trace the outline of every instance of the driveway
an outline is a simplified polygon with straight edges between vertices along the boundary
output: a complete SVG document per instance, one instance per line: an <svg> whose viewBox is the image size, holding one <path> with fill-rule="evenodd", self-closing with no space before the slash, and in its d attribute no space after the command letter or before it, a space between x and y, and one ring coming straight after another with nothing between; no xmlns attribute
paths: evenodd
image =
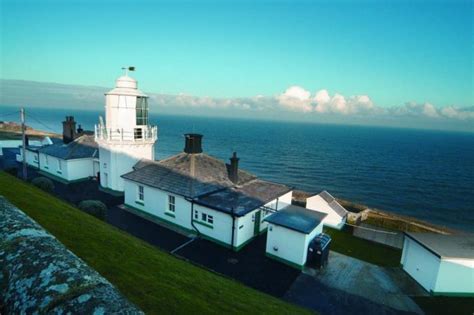
<svg viewBox="0 0 474 315"><path fill-rule="evenodd" d="M385 268L330 251L329 265L322 272L311 269L305 270L292 285L285 295L286 300L315 310L323 314L424 314L409 295L426 295L425 291L399 268Z"/></svg>

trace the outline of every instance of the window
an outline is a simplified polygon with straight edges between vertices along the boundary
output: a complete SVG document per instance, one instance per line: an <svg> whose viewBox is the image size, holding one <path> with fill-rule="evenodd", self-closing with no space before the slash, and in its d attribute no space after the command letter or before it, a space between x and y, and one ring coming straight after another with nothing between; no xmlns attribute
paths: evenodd
<svg viewBox="0 0 474 315"><path fill-rule="evenodd" d="M175 212L175 196L169 195L168 198L168 211L173 212Z"/></svg>
<svg viewBox="0 0 474 315"><path fill-rule="evenodd" d="M143 202L144 200L144 187L140 185L138 187L138 200Z"/></svg>
<svg viewBox="0 0 474 315"><path fill-rule="evenodd" d="M196 219L196 221L199 217L199 212L196 210L195 209L194 215L194 219Z"/></svg>
<svg viewBox="0 0 474 315"><path fill-rule="evenodd" d="M148 125L148 109L147 98L145 97L137 97L136 104L136 125L140 126L144 125Z"/></svg>
<svg viewBox="0 0 474 315"><path fill-rule="evenodd" d="M62 172L62 167L61 160L58 159L57 162L57 172L60 173Z"/></svg>
<svg viewBox="0 0 474 315"><path fill-rule="evenodd" d="M201 216L201 221L204 222L208 223L212 225L213 223L213 216L211 215L205 214L207 213L202 213Z"/></svg>
<svg viewBox="0 0 474 315"><path fill-rule="evenodd" d="M142 139L143 137L143 132L142 128L135 128L134 131L134 139Z"/></svg>

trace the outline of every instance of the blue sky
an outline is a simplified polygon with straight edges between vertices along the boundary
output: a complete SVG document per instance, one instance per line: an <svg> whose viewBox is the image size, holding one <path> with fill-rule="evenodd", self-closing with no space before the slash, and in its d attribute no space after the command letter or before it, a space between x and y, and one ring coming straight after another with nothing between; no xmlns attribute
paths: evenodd
<svg viewBox="0 0 474 315"><path fill-rule="evenodd" d="M315 97L318 91L326 90L330 96L341 95L348 100L351 96L366 95L378 107L383 108L428 103L437 108L449 107L464 108L473 106L473 27L473 10L471 1L209 1L168 2L152 1L23 1L1 0L1 79L9 79L109 87L124 65L134 65L141 89L150 92L174 95L182 93L199 97L232 98L257 96L277 97L293 86L300 87ZM302 99L297 91L296 99Z"/></svg>

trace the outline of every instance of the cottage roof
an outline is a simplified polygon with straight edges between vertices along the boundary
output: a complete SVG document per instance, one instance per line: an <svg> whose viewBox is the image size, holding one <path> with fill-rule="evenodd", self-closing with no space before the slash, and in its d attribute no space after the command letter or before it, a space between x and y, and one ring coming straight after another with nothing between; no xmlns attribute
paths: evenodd
<svg viewBox="0 0 474 315"><path fill-rule="evenodd" d="M258 179L255 179L241 186L235 187L230 187L202 196L197 199L196 203L207 207L212 208L228 213L233 213L237 216L242 216L253 210L262 206L284 194L290 191L292 189L285 185L270 182Z"/></svg>
<svg viewBox="0 0 474 315"><path fill-rule="evenodd" d="M405 235L412 239L436 255L441 258L449 258L474 259L474 234L470 234L448 235L432 233L422 233L406 232Z"/></svg>
<svg viewBox="0 0 474 315"><path fill-rule="evenodd" d="M288 205L279 211L274 213L263 220L270 223L281 226L306 234L310 234L322 221L328 214L316 211L293 205Z"/></svg>
<svg viewBox="0 0 474 315"><path fill-rule="evenodd" d="M203 153L195 154L180 153L176 155L160 161L149 161L141 160L134 166L135 170L123 175L123 178L148 185L156 188L187 197L193 198L235 185L228 177L228 166L222 161ZM245 171L239 170L239 182L236 184L243 184L257 177Z"/></svg>
<svg viewBox="0 0 474 315"><path fill-rule="evenodd" d="M62 142L54 142L53 144L40 147L36 149L38 152L65 160L87 158L99 158L99 153L98 146L94 139L94 136L90 135L82 135L66 145Z"/></svg>
<svg viewBox="0 0 474 315"><path fill-rule="evenodd" d="M239 182L233 183L229 178L229 165L218 159L203 153L195 154L189 154L184 152L160 161L141 160L134 167L134 171L122 175L123 178L186 197L195 199L196 203L216 210L241 216L292 190L287 186L258 179L255 175L239 169L238 174Z"/></svg>
<svg viewBox="0 0 474 315"><path fill-rule="evenodd" d="M330 194L326 191L325 190L315 196L318 196L322 198L322 199L328 203L329 207L339 215L344 218L348 213L348 211L338 203L338 201Z"/></svg>

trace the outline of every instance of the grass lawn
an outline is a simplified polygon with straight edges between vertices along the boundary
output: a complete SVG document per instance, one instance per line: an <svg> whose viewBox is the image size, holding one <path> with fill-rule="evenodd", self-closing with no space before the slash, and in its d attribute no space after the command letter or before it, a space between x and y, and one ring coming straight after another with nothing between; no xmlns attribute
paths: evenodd
<svg viewBox="0 0 474 315"><path fill-rule="evenodd" d="M55 236L73 252L80 257L116 286L126 297L147 313L213 313L217 314L238 313L284 313L289 314L310 313L304 309L295 306L193 265L181 260L103 222L82 212L76 208L4 172L0 172L0 194L25 212Z"/></svg>
<svg viewBox="0 0 474 315"><path fill-rule="evenodd" d="M325 227L324 232L332 237L331 250L365 261L381 266L396 267L400 265L401 254L401 250L396 249L380 244L375 243L370 241L358 238L347 232Z"/></svg>

